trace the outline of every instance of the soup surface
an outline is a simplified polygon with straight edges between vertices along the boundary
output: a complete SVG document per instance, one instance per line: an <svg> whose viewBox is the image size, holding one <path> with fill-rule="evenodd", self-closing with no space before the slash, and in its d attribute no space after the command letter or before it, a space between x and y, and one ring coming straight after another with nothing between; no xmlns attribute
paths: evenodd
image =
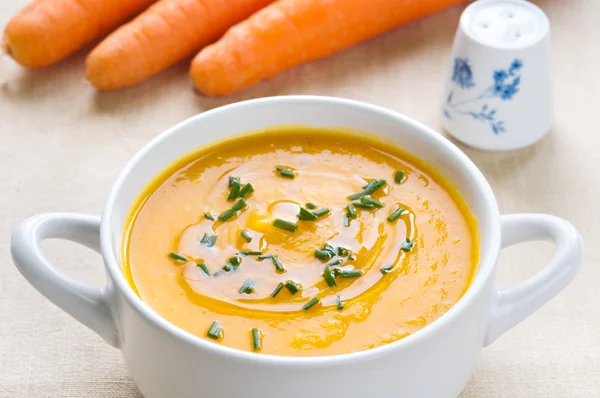
<svg viewBox="0 0 600 398"><path fill-rule="evenodd" d="M137 294L162 317L188 332L229 347L277 355L300 356L330 355L354 352L386 344L408 336L436 320L462 297L469 285L477 265L477 243L476 224L458 193L426 164L396 148L362 136L325 130L291 128L250 134L209 146L179 161L159 176L143 193L128 220L124 249L125 270Z"/></svg>

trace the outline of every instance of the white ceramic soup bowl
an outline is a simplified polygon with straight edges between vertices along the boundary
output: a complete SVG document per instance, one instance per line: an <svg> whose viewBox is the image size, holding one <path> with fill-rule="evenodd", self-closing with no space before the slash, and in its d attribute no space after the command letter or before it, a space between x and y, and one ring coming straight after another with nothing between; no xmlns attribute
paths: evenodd
<svg viewBox="0 0 600 398"><path fill-rule="evenodd" d="M145 397L237 397L254 395L261 398L352 397L452 397L458 395L474 370L480 349L520 322L565 287L575 275L581 262L582 245L578 232L566 221L550 215L530 214L500 216L493 193L480 171L457 147L428 127L400 114L375 106L345 99L305 96L289 96L260 99L233 104L199 114L166 131L143 148L126 166L111 189L102 217L64 213L41 214L25 220L14 233L11 246L14 262L31 284L50 300L122 351L129 372ZM443 316L417 333L390 344L350 354L322 357L282 357L250 353L222 346L192 335L163 319L135 294L124 276L121 261L122 242L126 217L143 187L172 161L195 148L232 135L276 125L303 124L318 127L338 126L375 133L429 162L458 187L478 222L480 233L480 261L474 281L464 296ZM88 246L103 255L108 281L102 289L87 286L57 271L41 251L40 241L49 238L63 238ZM521 242L541 239L552 240L556 246L554 258L543 270L515 287L499 290L495 286L495 268L500 248Z"/></svg>

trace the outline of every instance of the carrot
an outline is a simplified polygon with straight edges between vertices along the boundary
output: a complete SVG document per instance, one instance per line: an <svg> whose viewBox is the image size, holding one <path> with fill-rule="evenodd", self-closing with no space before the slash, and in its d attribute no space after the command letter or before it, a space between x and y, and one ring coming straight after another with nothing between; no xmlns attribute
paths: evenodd
<svg viewBox="0 0 600 398"><path fill-rule="evenodd" d="M245 21L233 27L217 42L205 48L193 59L190 71L191 76L197 89L207 95L227 95L246 88L296 65L324 57L357 43L373 37L400 25L459 3L466 0L279 0L256 13Z"/></svg>
<svg viewBox="0 0 600 398"><path fill-rule="evenodd" d="M154 0L34 0L9 21L4 31L2 49L22 66L36 68L48 66L65 58L96 38L106 33L117 25L149 6Z"/></svg>
<svg viewBox="0 0 600 398"><path fill-rule="evenodd" d="M204 46L216 40L230 27L275 0L161 0L132 21L115 31L93 50L86 61L86 74L89 81L99 90L115 90L136 84L187 57L192 55Z"/></svg>

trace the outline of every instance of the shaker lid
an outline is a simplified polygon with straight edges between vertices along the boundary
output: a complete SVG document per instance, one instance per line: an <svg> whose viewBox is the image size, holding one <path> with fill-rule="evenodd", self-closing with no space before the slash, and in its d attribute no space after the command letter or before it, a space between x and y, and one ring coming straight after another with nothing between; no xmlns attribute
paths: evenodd
<svg viewBox="0 0 600 398"><path fill-rule="evenodd" d="M522 0L480 0L470 5L461 16L460 29L474 40L486 45L501 48L513 49L526 47L537 42L548 34L549 26L548 18L540 8L530 2Z"/></svg>

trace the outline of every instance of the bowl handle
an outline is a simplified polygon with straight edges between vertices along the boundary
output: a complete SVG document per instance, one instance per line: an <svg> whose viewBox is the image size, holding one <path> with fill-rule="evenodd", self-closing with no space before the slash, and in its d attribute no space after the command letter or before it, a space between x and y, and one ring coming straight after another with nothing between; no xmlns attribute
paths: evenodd
<svg viewBox="0 0 600 398"><path fill-rule="evenodd" d="M12 234L11 251L13 259L19 270L34 287L47 298L77 320L97 333L111 345L117 347L119 343L117 329L112 315L108 284L101 288L89 286L73 279L66 275L57 271L54 265L50 263L42 251L40 244L42 240L56 238L65 239L79 243L100 253L100 241L99 237L100 223L100 218L96 216L70 213L47 213L30 217L22 222Z"/></svg>
<svg viewBox="0 0 600 398"><path fill-rule="evenodd" d="M484 344L489 345L506 331L517 325L567 286L574 277L580 267L582 258L582 240L576 229L568 222L558 217L542 214L516 214L501 216L502 248L522 242L540 240L550 240L555 244L556 250L551 262L542 270L528 279L513 287L498 290L492 297L492 306L491 317L484 340Z"/></svg>

